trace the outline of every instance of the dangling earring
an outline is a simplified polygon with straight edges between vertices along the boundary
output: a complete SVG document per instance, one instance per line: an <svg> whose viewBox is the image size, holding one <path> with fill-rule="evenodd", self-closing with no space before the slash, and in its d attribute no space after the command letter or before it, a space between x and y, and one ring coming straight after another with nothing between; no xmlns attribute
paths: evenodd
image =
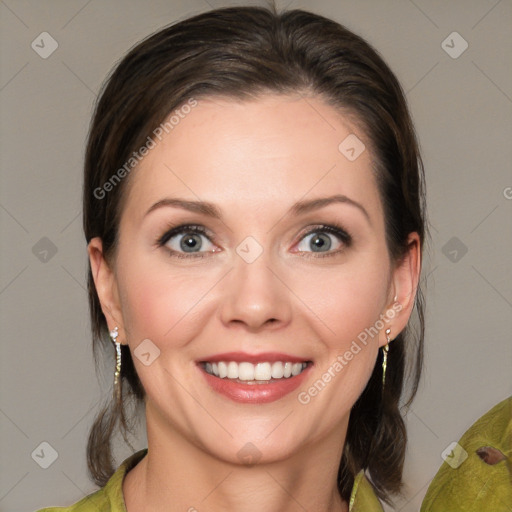
<svg viewBox="0 0 512 512"><path fill-rule="evenodd" d="M114 342L116 350L116 362L114 378L114 395L116 400L119 401L121 397L121 344L116 341L119 335L117 326L112 330L110 332L110 339Z"/></svg>
<svg viewBox="0 0 512 512"><path fill-rule="evenodd" d="M383 369L382 384L384 388L387 365L387 357L389 348L389 344L391 340L390 338L390 334L391 330L389 328L385 330L387 342L386 345L381 348L383 348L383 352L382 371Z"/></svg>

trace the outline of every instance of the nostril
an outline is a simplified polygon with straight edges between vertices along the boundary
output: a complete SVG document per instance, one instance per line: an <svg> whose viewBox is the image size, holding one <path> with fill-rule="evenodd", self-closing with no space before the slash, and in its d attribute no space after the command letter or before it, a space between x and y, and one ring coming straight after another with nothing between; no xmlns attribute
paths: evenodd
<svg viewBox="0 0 512 512"><path fill-rule="evenodd" d="M495 465L501 461L506 459L505 455L498 449L492 447L486 446L487 447L482 447L476 450L477 455L488 465Z"/></svg>

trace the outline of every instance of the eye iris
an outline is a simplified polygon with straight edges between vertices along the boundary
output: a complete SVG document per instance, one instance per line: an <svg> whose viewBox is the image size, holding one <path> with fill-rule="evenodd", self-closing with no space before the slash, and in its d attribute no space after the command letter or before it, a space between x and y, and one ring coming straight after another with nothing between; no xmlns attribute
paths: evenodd
<svg viewBox="0 0 512 512"><path fill-rule="evenodd" d="M329 250L331 246L331 242L330 238L326 235L319 234L315 234L315 235L312 239L313 247L313 251L315 252L319 252L319 249L323 249L326 245L327 246L327 250Z"/></svg>
<svg viewBox="0 0 512 512"><path fill-rule="evenodd" d="M191 252L201 246L201 240L199 235L194 234L190 234L187 236L182 238L180 245L180 248L186 252Z"/></svg>

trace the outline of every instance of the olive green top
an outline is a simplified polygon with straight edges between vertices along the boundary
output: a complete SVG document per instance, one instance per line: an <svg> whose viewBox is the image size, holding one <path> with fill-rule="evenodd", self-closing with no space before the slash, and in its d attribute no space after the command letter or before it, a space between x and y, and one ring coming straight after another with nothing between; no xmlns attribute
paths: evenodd
<svg viewBox="0 0 512 512"><path fill-rule="evenodd" d="M454 510L461 512L479 512L483 511L502 512L512 512L512 396L503 400L486 413L467 430L457 443L452 443L444 452L445 460L430 484L421 506L421 512L442 512Z"/></svg>
<svg viewBox="0 0 512 512"><path fill-rule="evenodd" d="M450 444L451 452L446 454L446 460L431 483L421 506L421 512L479 512L484 510L495 512L512 512L512 397L508 397L494 407L478 420L462 437L459 442ZM126 512L122 489L123 478L146 454L148 449L143 449L125 460L103 488L69 507L53 507L41 509L37 512ZM363 471L356 475L349 503L349 512L383 512L383 509Z"/></svg>
<svg viewBox="0 0 512 512"><path fill-rule="evenodd" d="M43 508L37 512L126 512L126 508L122 490L122 486L124 478L128 471L134 467L147 453L147 448L135 453L123 462L109 480L104 487L93 493L85 497L75 504L68 507L55 507ZM383 512L383 509L363 471L361 471L355 478L354 485L352 489L349 507L350 512Z"/></svg>

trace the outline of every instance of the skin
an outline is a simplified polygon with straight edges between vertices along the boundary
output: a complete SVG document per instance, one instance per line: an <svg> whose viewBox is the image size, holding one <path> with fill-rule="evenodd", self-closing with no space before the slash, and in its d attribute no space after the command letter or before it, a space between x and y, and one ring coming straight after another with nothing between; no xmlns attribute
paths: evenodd
<svg viewBox="0 0 512 512"><path fill-rule="evenodd" d="M351 408L363 390L373 370L379 347L386 343L385 329L390 327L392 340L406 325L412 310L420 269L419 238L411 233L408 253L400 264L391 261L386 247L383 210L372 168L372 156L368 148L352 163L337 148L351 132L365 142L365 135L319 97L267 95L253 101L238 102L230 99L203 99L144 159L130 177L129 192L121 218L119 243L114 261L109 265L103 257L101 239L92 239L88 248L95 284L110 329L119 326L119 340L134 349L147 338L160 350L160 355L147 367L134 355L136 369L146 391L146 416L149 454L125 477L123 490L128 511L211 510L276 511L348 511L337 490L336 479ZM208 388L195 362L208 355L230 351L256 353L276 351L296 355L315 363L306 381L298 390L274 402L256 405L236 403ZM355 341L358 335L391 309L395 298L402 308L353 358L307 405L299 403L297 394L310 388ZM182 235L177 235L163 248L154 243L173 224L201 224L212 234L212 241L201 235L203 259L170 257L169 247L179 250ZM151 206L167 197L210 201L223 211L222 220L168 206L146 213ZM353 236L351 245L324 231L332 246L323 250L335 254L323 258L314 248L310 234L318 224L340 223ZM294 202L325 197L342 193L367 211L346 202L334 204L303 214L286 214ZM235 250L248 235L256 239L264 251L253 263L247 263ZM258 463L247 468L236 454L249 442L257 448Z"/></svg>

